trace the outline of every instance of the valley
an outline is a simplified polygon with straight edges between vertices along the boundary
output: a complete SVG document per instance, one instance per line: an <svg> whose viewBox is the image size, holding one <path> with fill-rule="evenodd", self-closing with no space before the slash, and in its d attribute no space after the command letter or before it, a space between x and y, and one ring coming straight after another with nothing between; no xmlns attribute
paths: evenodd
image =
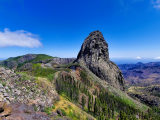
<svg viewBox="0 0 160 120"><path fill-rule="evenodd" d="M144 63L130 64L125 64L119 65L119 67L122 71L125 79L126 80L126 84L127 92L130 96L137 100L142 102L152 107L155 106L155 107L159 107L160 105L159 91L160 87L160 62L152 62L148 63Z"/></svg>

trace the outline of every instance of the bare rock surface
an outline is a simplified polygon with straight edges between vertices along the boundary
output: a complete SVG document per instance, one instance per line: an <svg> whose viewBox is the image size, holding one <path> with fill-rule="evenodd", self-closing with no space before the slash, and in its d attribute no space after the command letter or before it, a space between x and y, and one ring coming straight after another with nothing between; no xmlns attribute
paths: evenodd
<svg viewBox="0 0 160 120"><path fill-rule="evenodd" d="M22 71L28 70L32 70L32 68L33 64L31 63L27 63L20 68L18 69Z"/></svg>
<svg viewBox="0 0 160 120"><path fill-rule="evenodd" d="M88 37L87 37L82 45L81 49L77 57L77 60L74 62L78 62L84 65L85 66L97 76L101 79L106 81L111 85L116 88L121 89L119 90L125 91L125 86L124 88L125 82L121 71L115 63L109 60L109 58L108 45L103 36L101 32L99 31L93 31L95 32L91 32Z"/></svg>
<svg viewBox="0 0 160 120"><path fill-rule="evenodd" d="M27 61L30 61L36 58L36 55L34 54L29 54L25 55L19 59L18 63L19 61L19 63L23 63Z"/></svg>
<svg viewBox="0 0 160 120"><path fill-rule="evenodd" d="M142 102L146 103L147 105L154 106L158 107L160 105L160 101L158 97L153 96L149 95L142 95L138 94L128 93L131 97L136 97L137 98Z"/></svg>
<svg viewBox="0 0 160 120"><path fill-rule="evenodd" d="M26 104L22 103L15 102L17 103L13 103L8 106L12 108L12 111L10 115L4 118L7 120L51 120L50 118L46 113L42 112L37 112L35 111L33 106L30 106Z"/></svg>
<svg viewBox="0 0 160 120"><path fill-rule="evenodd" d="M8 104L16 102L23 103L30 105L34 105L36 107L37 111L43 111L45 107L52 107L54 102L54 101L59 99L58 94L54 88L51 83L48 83L43 80L43 78L41 78L42 80L37 84L35 78L31 76L27 76L19 74L13 73L15 72L7 68L1 67L0 68L0 101L3 101L7 103Z"/></svg>
<svg viewBox="0 0 160 120"><path fill-rule="evenodd" d="M77 59L75 58L53 58L53 60L57 62L59 64L67 64L74 61L75 60Z"/></svg>

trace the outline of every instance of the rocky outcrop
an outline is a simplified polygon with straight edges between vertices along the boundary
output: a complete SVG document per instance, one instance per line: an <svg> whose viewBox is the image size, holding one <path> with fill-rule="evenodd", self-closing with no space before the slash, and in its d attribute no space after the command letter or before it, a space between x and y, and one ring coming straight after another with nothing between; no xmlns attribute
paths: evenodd
<svg viewBox="0 0 160 120"><path fill-rule="evenodd" d="M14 71L11 70L7 68L0 67L0 101L3 101L7 103L8 104L16 102L23 103L30 105L34 105L38 111L40 111L44 110L44 108L48 106L51 107L53 106L54 101L59 100L59 98L58 94L54 88L54 86L46 80L43 78L38 78L38 83L36 83L36 79L33 77L19 74L15 74Z"/></svg>
<svg viewBox="0 0 160 120"><path fill-rule="evenodd" d="M19 65L18 64L16 61L1 61L0 64L1 65L5 66L9 68L13 68Z"/></svg>
<svg viewBox="0 0 160 120"><path fill-rule="evenodd" d="M7 103L0 101L0 118L2 118L11 114L12 110L12 108L7 106Z"/></svg>
<svg viewBox="0 0 160 120"><path fill-rule="evenodd" d="M116 64L109 60L109 58L108 45L103 36L101 32L99 31L93 31L95 32L91 32L89 35L85 40L77 57L77 60L74 62L78 62L86 66L87 66L87 68L100 78L103 80L107 81L108 83L114 87L115 87L123 91L125 91L125 86L124 88L125 82L121 71Z"/></svg>
<svg viewBox="0 0 160 120"><path fill-rule="evenodd" d="M36 58L36 55L34 54L28 54L23 56L19 59L19 61L17 62L22 63L23 63L27 61L30 61Z"/></svg>
<svg viewBox="0 0 160 120"><path fill-rule="evenodd" d="M19 70L24 71L28 70L32 70L33 63L32 65L32 63L27 63L20 68L19 69Z"/></svg>
<svg viewBox="0 0 160 120"><path fill-rule="evenodd" d="M136 97L137 98L142 102L146 104L152 106L156 106L157 108L160 104L160 101L158 97L146 95L142 95L138 94L128 93L131 97Z"/></svg>
<svg viewBox="0 0 160 120"><path fill-rule="evenodd" d="M17 103L13 103L8 106L12 107L12 110L11 115L5 117L5 120L51 120L50 117L51 116L49 116L44 112L37 112L34 110L34 106L26 105L28 104L21 103L15 102Z"/></svg>
<svg viewBox="0 0 160 120"><path fill-rule="evenodd" d="M45 64L51 61L51 59L49 59L45 60L36 61L33 63L44 63Z"/></svg>
<svg viewBox="0 0 160 120"><path fill-rule="evenodd" d="M74 61L75 60L77 59L75 58L54 58L53 60L59 64L67 64Z"/></svg>

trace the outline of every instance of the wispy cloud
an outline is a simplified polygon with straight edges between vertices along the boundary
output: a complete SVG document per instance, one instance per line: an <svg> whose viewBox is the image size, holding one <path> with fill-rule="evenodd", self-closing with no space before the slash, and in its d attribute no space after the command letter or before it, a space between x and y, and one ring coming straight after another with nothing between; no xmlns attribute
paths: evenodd
<svg viewBox="0 0 160 120"><path fill-rule="evenodd" d="M37 47L35 48L42 46L42 42L41 44L39 37L36 35L26 31L22 30L13 31L13 32L11 31L7 28L5 28L4 31L0 31L0 47L14 46L25 47L33 48Z"/></svg>
<svg viewBox="0 0 160 120"><path fill-rule="evenodd" d="M141 59L141 57L137 56L139 57L133 58L136 59Z"/></svg>
<svg viewBox="0 0 160 120"><path fill-rule="evenodd" d="M152 3L154 8L160 9L160 0L151 0L151 4Z"/></svg>
<svg viewBox="0 0 160 120"><path fill-rule="evenodd" d="M153 59L160 59L160 57L156 57Z"/></svg>

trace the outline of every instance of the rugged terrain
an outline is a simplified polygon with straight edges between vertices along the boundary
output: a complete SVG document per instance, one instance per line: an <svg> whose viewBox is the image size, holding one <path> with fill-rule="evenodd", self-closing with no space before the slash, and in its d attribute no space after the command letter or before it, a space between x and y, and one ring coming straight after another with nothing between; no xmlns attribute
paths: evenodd
<svg viewBox="0 0 160 120"><path fill-rule="evenodd" d="M152 110L152 109L127 95L125 91L125 84L123 76L121 71L116 64L109 60L108 45L104 39L102 33L99 31L94 31L86 38L77 57L77 59L73 58L57 58L50 56L42 54L29 54L21 56L9 58L9 59L0 62L0 97L1 101L3 101L0 107L0 117L3 119L23 119L25 120L30 119L41 120L45 119L48 120L52 119L61 120L85 120L87 119L92 120L96 119L101 120L108 119L112 120L125 119L135 120L136 119L160 119L158 108ZM152 114L151 114L147 111L152 111ZM157 92L159 90L156 88Z"/></svg>
<svg viewBox="0 0 160 120"><path fill-rule="evenodd" d="M125 82L121 71L116 64L109 60L109 58L108 45L103 36L101 32L99 31L93 31L95 32L91 32L87 38L85 40L77 57L77 59L76 61L84 65L85 66L97 76L101 79L107 82L114 87L115 87L123 91L125 91L125 86L124 88Z"/></svg>
<svg viewBox="0 0 160 120"><path fill-rule="evenodd" d="M152 62L148 63L144 63L130 64L125 64L119 65L119 67L122 71L125 79L126 81L127 92L131 97L135 98L140 101L149 105L150 106L160 106L160 99L159 101L160 94L159 96L160 88L160 62Z"/></svg>
<svg viewBox="0 0 160 120"><path fill-rule="evenodd" d="M141 86L141 85L143 86L152 85L150 84L155 85L156 85L160 83L160 62L150 62L152 63L148 63L142 64L144 63L131 64L127 64L119 65L119 68L122 70L124 78L126 79L126 83L131 85L133 84Z"/></svg>

